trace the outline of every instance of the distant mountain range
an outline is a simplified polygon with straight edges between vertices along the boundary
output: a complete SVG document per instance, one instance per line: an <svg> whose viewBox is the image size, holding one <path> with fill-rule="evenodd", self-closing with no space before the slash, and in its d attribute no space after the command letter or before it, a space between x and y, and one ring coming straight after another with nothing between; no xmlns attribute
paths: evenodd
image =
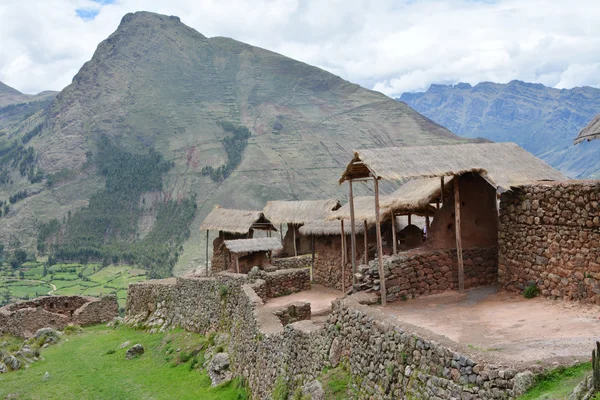
<svg viewBox="0 0 600 400"><path fill-rule="evenodd" d="M569 176L578 178L593 177L600 177L600 141L586 142L573 147L573 142L579 131L589 123L594 116L600 112L600 89L588 87L579 87L571 89L553 89L540 84L527 83L520 81L512 81L506 84L483 82L473 86L467 83L461 83L454 85L432 85L426 92L416 93L405 93L398 99L439 124L446 127L456 134L469 138L480 137L499 142L510 141L518 144Z"/></svg>

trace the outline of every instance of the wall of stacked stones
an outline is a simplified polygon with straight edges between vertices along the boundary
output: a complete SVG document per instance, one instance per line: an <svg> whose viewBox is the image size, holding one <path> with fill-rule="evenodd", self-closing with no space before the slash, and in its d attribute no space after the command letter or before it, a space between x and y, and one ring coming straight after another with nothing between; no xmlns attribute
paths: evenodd
<svg viewBox="0 0 600 400"><path fill-rule="evenodd" d="M502 193L499 224L499 284L507 290L520 292L529 285L536 284L544 296L574 300L600 302L600 181L567 181L560 183L548 183L523 186L514 191Z"/></svg>
<svg viewBox="0 0 600 400"><path fill-rule="evenodd" d="M344 278L345 289L352 287L352 272L351 255L350 236L347 234L347 261L344 272L344 276L342 278L342 256L341 235L328 235L326 236L320 236L316 237L315 246L317 255L313 272L313 279L315 283L338 290L342 290L342 283ZM364 255L364 241L361 235L358 235L356 247L357 265L362 262Z"/></svg>
<svg viewBox="0 0 600 400"><path fill-rule="evenodd" d="M273 258L272 270L291 269L310 267L312 259L312 254L307 254L305 255L300 255L296 257L278 258ZM269 268L264 268L267 270Z"/></svg>
<svg viewBox="0 0 600 400"><path fill-rule="evenodd" d="M391 301L440 293L445 291L458 289L458 263L456 250L421 250L402 252L392 256L384 258L384 267L386 274L387 301ZM489 248L472 248L463 250L463 257L465 280L465 288L469 288L493 284L497 282L497 250L494 246ZM360 285L361 290L368 290L379 291L379 276L377 259L370 263L368 268L362 268L364 278Z"/></svg>
<svg viewBox="0 0 600 400"><path fill-rule="evenodd" d="M344 361L356 382L356 398L389 399L401 398L434 399L460 398L465 399L506 399L520 392L533 382L531 373L497 365L479 364L464 351L451 351L452 345L431 339L415 329L400 326L398 321L384 315L381 311L360 304L355 296L335 302L330 317L322 327L310 321L298 321L283 327L276 315L263 307L263 302L248 284L243 284L245 277L230 275L211 278L179 278L175 281L138 283L130 285L127 304L128 320L161 329L179 326L191 331L205 333L214 330L230 333L228 349L234 374L244 377L250 388L254 398L268 398L279 378L283 378L290 386L302 384L318 378L323 368L336 366Z"/></svg>
<svg viewBox="0 0 600 400"><path fill-rule="evenodd" d="M300 268L298 269L293 269L283 270L267 273L263 276L267 287L267 297L271 298L285 295L311 289L310 270L307 268Z"/></svg>

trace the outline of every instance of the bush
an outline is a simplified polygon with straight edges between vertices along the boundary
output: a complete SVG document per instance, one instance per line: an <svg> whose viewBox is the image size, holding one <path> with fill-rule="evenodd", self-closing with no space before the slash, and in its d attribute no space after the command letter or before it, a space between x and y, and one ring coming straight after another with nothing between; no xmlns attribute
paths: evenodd
<svg viewBox="0 0 600 400"><path fill-rule="evenodd" d="M523 292L523 296L526 298L530 299L535 297L539 295L539 288L534 284L530 284Z"/></svg>

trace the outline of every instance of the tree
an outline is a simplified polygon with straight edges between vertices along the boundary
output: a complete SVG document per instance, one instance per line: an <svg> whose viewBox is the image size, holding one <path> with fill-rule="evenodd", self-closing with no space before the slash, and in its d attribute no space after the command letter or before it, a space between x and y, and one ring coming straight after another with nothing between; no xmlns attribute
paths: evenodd
<svg viewBox="0 0 600 400"><path fill-rule="evenodd" d="M18 249L14 251L12 258L10 262L13 269L16 269L21 267L23 263L27 261L27 253L23 250Z"/></svg>

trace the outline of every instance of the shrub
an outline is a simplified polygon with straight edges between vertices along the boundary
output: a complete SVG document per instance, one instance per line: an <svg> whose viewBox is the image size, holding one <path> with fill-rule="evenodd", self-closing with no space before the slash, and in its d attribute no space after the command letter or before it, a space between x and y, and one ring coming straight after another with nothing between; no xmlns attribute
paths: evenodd
<svg viewBox="0 0 600 400"><path fill-rule="evenodd" d="M530 284L523 292L523 296L526 298L530 299L535 297L539 295L539 288L534 284Z"/></svg>
<svg viewBox="0 0 600 400"><path fill-rule="evenodd" d="M289 395L289 389L282 375L280 375L277 379L276 383L271 396L273 400L287 400Z"/></svg>

